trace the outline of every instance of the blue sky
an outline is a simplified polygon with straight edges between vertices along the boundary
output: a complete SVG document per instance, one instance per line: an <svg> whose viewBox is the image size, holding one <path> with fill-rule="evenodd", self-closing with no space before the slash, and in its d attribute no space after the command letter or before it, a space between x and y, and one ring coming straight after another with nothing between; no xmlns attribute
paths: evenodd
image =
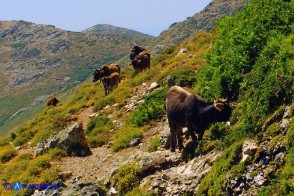
<svg viewBox="0 0 294 196"><path fill-rule="evenodd" d="M132 29L151 35L158 36L162 31L167 29L172 23L182 21L200 11L213 0L149 0L145 1L131 0L1 0L0 13L0 20L23 20L39 24L50 24L62 29L73 31L81 31L94 25L99 24L109 24Z"/></svg>

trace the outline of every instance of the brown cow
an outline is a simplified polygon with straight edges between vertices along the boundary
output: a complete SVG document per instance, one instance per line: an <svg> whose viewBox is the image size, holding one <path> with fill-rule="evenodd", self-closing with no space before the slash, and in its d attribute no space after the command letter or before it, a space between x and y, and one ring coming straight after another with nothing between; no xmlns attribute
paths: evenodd
<svg viewBox="0 0 294 196"><path fill-rule="evenodd" d="M226 100L222 99L218 99L213 102L208 102L204 100L199 96L195 95L190 89L184 88L177 86L172 86L165 96L165 108L167 115L169 123L171 136L171 151L174 152L175 148L176 139L177 137L179 150L183 149L182 138L182 128L187 127L193 141L194 147L196 146L196 138L195 133L199 134L198 135L198 139L202 139L205 130L211 123L216 122L224 122L228 121L232 111L231 107L226 103Z"/></svg>
<svg viewBox="0 0 294 196"><path fill-rule="evenodd" d="M131 51L130 56L129 54L130 60L134 60L136 56L140 53L144 51L148 51L144 48L139 46L134 46Z"/></svg>
<svg viewBox="0 0 294 196"><path fill-rule="evenodd" d="M49 99L47 103L47 107L52 106L56 106L59 102L59 101L56 97L53 97L49 98Z"/></svg>
<svg viewBox="0 0 294 196"><path fill-rule="evenodd" d="M141 72L146 69L150 69L150 62L151 56L150 58L150 53L146 52L148 51L144 51L140 53L134 58L134 59L131 64L132 64L134 69L136 73Z"/></svg>
<svg viewBox="0 0 294 196"><path fill-rule="evenodd" d="M119 74L115 72L110 75L111 76L106 76L101 79L101 80L103 83L105 91L105 95L109 94L112 91L116 88L117 88L117 87L120 82Z"/></svg>
<svg viewBox="0 0 294 196"><path fill-rule="evenodd" d="M94 73L93 71L93 82L95 82L99 80L103 77L108 76L112 75L111 74L116 72L116 73L120 74L120 69L119 65L115 64L111 64L109 65L105 65L100 69L93 69Z"/></svg>

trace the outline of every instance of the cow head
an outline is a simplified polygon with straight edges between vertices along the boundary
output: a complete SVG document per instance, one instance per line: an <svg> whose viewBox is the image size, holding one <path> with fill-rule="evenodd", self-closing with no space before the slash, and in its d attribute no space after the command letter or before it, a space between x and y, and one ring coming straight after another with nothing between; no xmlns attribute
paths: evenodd
<svg viewBox="0 0 294 196"><path fill-rule="evenodd" d="M95 82L102 78L104 75L104 71L101 69L93 69L93 82Z"/></svg>
<svg viewBox="0 0 294 196"><path fill-rule="evenodd" d="M227 102L227 99L223 99L219 98L220 99L215 100L213 106L214 104L214 106L218 112L217 116L216 117L217 121L224 122L228 121L230 117L232 112L232 108L230 106Z"/></svg>

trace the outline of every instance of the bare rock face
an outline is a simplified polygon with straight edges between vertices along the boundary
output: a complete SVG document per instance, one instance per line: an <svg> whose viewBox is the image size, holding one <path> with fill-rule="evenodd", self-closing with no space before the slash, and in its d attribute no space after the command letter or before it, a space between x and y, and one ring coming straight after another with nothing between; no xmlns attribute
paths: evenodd
<svg viewBox="0 0 294 196"><path fill-rule="evenodd" d="M161 169L158 169L157 172L149 173L150 174L141 180L140 187L146 188L146 189L155 191L159 195L184 195L182 194L190 195L194 195L196 194L200 184L200 179L204 177L211 169L212 164L215 160L215 159L221 155L221 152L212 152L204 156L198 157L186 163L180 162L171 161L175 163L169 167L161 167ZM149 165L154 162L154 160L148 164ZM151 168L159 168L157 167L148 167ZM161 160L161 165L164 165Z"/></svg>
<svg viewBox="0 0 294 196"><path fill-rule="evenodd" d="M37 144L37 147L35 152L35 156L38 156L43 154L47 152L49 149L54 148L59 148L65 150L69 156L87 156L91 154L91 152L86 140L83 129L81 123L76 122L62 131L57 134L58 135L53 135L52 137Z"/></svg>

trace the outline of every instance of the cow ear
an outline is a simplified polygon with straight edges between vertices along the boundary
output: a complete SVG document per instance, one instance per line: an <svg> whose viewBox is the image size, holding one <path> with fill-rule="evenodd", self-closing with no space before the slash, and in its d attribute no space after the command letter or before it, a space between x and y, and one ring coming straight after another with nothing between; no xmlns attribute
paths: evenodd
<svg viewBox="0 0 294 196"><path fill-rule="evenodd" d="M224 104L222 103L216 103L215 101L214 106L217 110L221 112L223 110L224 106Z"/></svg>

